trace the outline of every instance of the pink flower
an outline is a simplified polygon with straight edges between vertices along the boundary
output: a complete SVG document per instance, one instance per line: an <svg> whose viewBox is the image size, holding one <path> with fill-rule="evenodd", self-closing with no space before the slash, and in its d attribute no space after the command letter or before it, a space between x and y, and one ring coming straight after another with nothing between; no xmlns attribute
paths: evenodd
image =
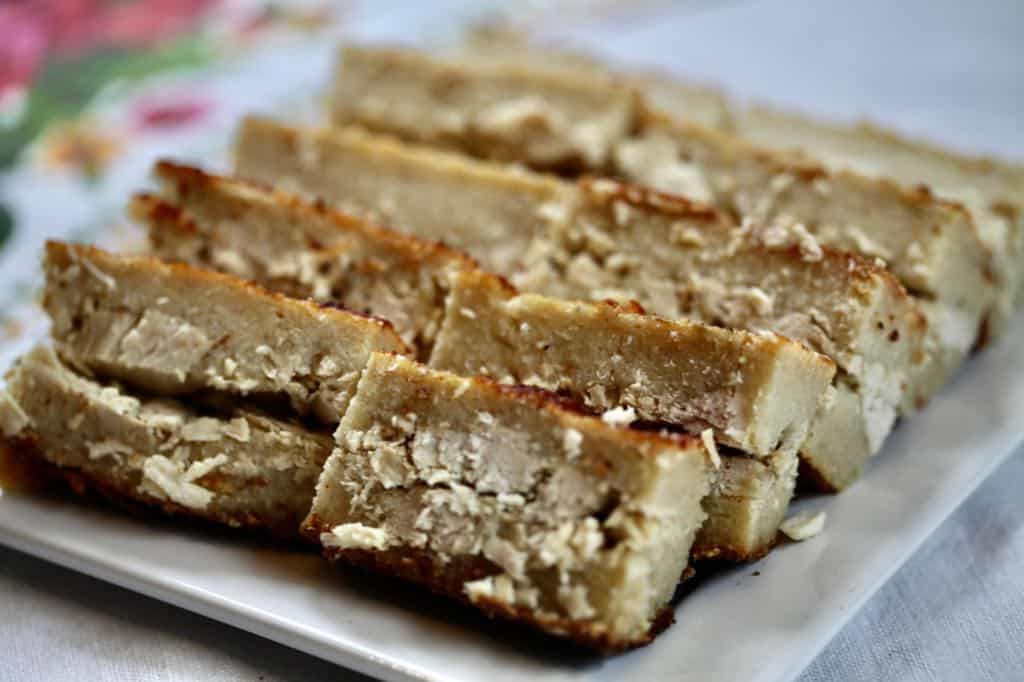
<svg viewBox="0 0 1024 682"><path fill-rule="evenodd" d="M216 0L139 0L132 3L116 3L111 5L102 13L96 17L96 29L95 38L98 43L119 46L145 46L160 42L191 28L203 12L216 4Z"/></svg>
<svg viewBox="0 0 1024 682"><path fill-rule="evenodd" d="M136 107L134 116L140 129L165 129L176 128L187 125L202 119L212 108L212 102L185 96L180 97L142 100Z"/></svg>
<svg viewBox="0 0 1024 682"><path fill-rule="evenodd" d="M49 43L49 39L46 23L33 13L30 7L24 5L2 4L0 8L0 35L5 37L0 43L0 100L9 92L23 88L27 85L43 63Z"/></svg>
<svg viewBox="0 0 1024 682"><path fill-rule="evenodd" d="M109 0L26 0L22 2L0 4L0 98L9 90L25 88L51 54L73 55L104 47L142 47L158 43L192 28L205 11L217 4L220 0L136 0L132 2Z"/></svg>

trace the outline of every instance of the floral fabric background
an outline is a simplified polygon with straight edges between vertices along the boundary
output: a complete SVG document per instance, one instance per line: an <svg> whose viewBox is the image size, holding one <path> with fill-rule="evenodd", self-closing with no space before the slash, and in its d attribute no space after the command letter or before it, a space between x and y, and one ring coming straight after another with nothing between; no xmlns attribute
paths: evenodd
<svg viewBox="0 0 1024 682"><path fill-rule="evenodd" d="M460 0L433 3L306 0L299 2L249 0L0 0L0 372L45 329L45 319L31 299L40 281L38 262L44 240L51 238L92 242L126 250L139 245L139 236L124 219L124 206L131 193L145 187L152 161L167 155L215 167L223 165L235 122L246 112L264 111L299 119L315 116L317 98L328 81L339 41L351 36L369 40L437 43L453 39L464 26L481 19L514 21L529 28L554 13L591 21L618 10L635 11L640 4L600 0L536 0L512 3Z"/></svg>
<svg viewBox="0 0 1024 682"><path fill-rule="evenodd" d="M46 238L94 241L118 248L131 248L139 239L123 218L123 207L131 192L146 185L149 165L160 155L184 156L196 160L220 161L234 121L246 110L287 107L312 109L312 98L320 85L304 75L323 78L349 4L337 2L283 3L221 0L32 0L25 2L0 2L0 189L0 367L34 340L46 322L31 299L39 281L38 258Z"/></svg>

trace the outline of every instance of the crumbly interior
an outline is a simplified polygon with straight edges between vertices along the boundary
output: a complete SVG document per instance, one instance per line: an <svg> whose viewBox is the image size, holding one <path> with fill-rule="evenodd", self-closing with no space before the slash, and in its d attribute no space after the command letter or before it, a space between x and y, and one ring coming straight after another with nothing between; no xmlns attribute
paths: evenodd
<svg viewBox="0 0 1024 682"><path fill-rule="evenodd" d="M321 197L356 215L366 216L392 226L418 225L417 236L467 250L485 268L501 273L515 270L531 239L547 225L535 207L556 200L565 188L562 182L534 174L510 174L499 168L483 170L486 183L480 184L478 164L429 150L411 151L404 145L351 128L340 131L296 130L267 119L248 117L241 126L235 148L236 171L244 177L255 178L307 196ZM423 170L410 172L410 163Z"/></svg>
<svg viewBox="0 0 1024 682"><path fill-rule="evenodd" d="M720 468L713 479L712 488L703 505L708 518L698 532L691 554L692 559L721 559L733 561L750 561L760 558L775 545L779 526L784 519L794 492L798 470L798 459L794 447L783 447L769 458L761 459L733 453L723 453Z"/></svg>
<svg viewBox="0 0 1024 682"><path fill-rule="evenodd" d="M388 320L403 341L423 359L428 357L441 321L450 272L476 266L463 253L377 228L367 222L313 205L281 192L252 187L243 182L190 169L163 167L171 198L137 197L133 205L136 217L148 224L153 252L160 257L225 272L297 298L310 298Z"/></svg>
<svg viewBox="0 0 1024 682"><path fill-rule="evenodd" d="M263 293L236 281L190 269L173 269L151 259L116 256L97 250L51 243L47 255L44 306L53 320L52 335L61 354L88 368L144 388L170 395L210 389L237 394L285 394L300 412L315 414L328 423L337 423L371 350L405 350L401 340L382 322Z"/></svg>
<svg viewBox="0 0 1024 682"><path fill-rule="evenodd" d="M925 184L938 196L961 203L972 216L980 238L991 253L1000 286L995 317L990 321L989 334L997 333L1019 305L1024 281L1021 276L1024 260L1024 171L987 159L968 158L900 137L866 123L850 126L820 122L797 114L760 107L751 107L735 118L737 132L759 144L775 149L798 149L808 152L834 171L851 169L865 176L878 178L891 177L910 186Z"/></svg>
<svg viewBox="0 0 1024 682"><path fill-rule="evenodd" d="M424 368L400 357L374 354L337 434L337 449L327 463L307 525L319 535L329 555L355 551L405 548L427 554L435 564L454 568L467 558L484 559L492 570L463 584L463 596L473 602L498 602L511 609L526 607L543 627L625 642L643 640L673 591L696 532L705 517L700 504L708 488L708 463L699 440L667 440L605 425L600 421L536 403L536 394Z"/></svg>
<svg viewBox="0 0 1024 682"><path fill-rule="evenodd" d="M673 322L634 312L628 307L567 301L535 295L519 295L489 274L467 271L454 276L443 326L429 364L465 375L482 374L504 383L536 385L572 398L598 413L629 407L635 420L676 425L694 434L712 427L718 440L755 455L767 455L777 450L791 431L806 433L834 372L823 356L769 334L748 334L682 321Z"/></svg>
<svg viewBox="0 0 1024 682"><path fill-rule="evenodd" d="M652 111L637 96L633 128L616 140L610 162L586 165L585 171L611 174L712 204L731 215L788 229L798 228L818 241L875 258L892 270L919 301L935 304L942 319L930 330L930 342L938 359L933 374L945 374L936 381L922 376L919 388L931 389L945 381L982 334L989 318L999 319L996 290L991 279L993 260L979 238L969 214L960 207L934 199L927 190L910 190L845 171L833 173L807 160L759 149L737 138ZM363 91L372 89L380 106L377 119L364 118L343 107L334 114L336 123L356 123L416 142L455 147L482 158L496 158L473 143L471 135L451 131L443 144L431 132L439 123L430 114L457 106L436 92L440 78L459 78L463 87L485 89L497 83L503 67L485 64L471 68L462 63L405 52L400 60L382 51L362 50L358 74L342 68L336 82L343 91L349 78L358 81ZM617 90L604 79L538 74L533 75L534 91L541 100L532 118L559 119L580 87L610 95ZM540 167L520 140L530 125L524 122L503 132L504 147L519 152L512 160ZM418 114L415 127L391 112L409 100L414 103ZM972 327L971 341L963 344L961 329ZM924 400L915 396L904 401L908 409ZM392 81L389 87L373 80L386 75ZM548 96L553 89L561 96Z"/></svg>
<svg viewBox="0 0 1024 682"><path fill-rule="evenodd" d="M315 484L332 445L329 435L250 410L237 409L230 415L202 414L174 399L138 398L114 384L103 384L80 374L57 358L51 349L42 345L21 358L9 374L7 388L0 402L0 424L3 436L15 444L23 443L45 460L65 470L78 472L123 495L177 513L216 520L232 526L255 526L294 536L310 505Z"/></svg>
<svg viewBox="0 0 1024 682"><path fill-rule="evenodd" d="M862 399L860 424L844 418L841 423L853 429L847 438L819 442L805 457L821 458L814 469L820 472L858 470L888 432L897 415L913 413L948 376L955 362L929 362L938 344L925 342L926 324L917 304L887 272L859 258L833 251L800 226L747 224L738 228L714 212L665 195L602 180L576 185L562 183L562 190L541 204L524 191L519 197L534 199L533 213L544 225L530 224L530 247L513 260L521 265L504 271L520 289L560 298L640 302L648 311L676 320L681 316L734 328L770 330L805 343L835 360L841 371L837 380ZM519 174L447 154L399 145L360 133L361 147L351 144L348 133L328 134L264 122L238 140L238 157L246 159L245 172L270 181L298 165L284 146L279 157L258 153L265 137L326 142L347 149L346 165L337 167L327 155L302 178L342 174L362 177L365 183L388 187L412 177L428 177L453 204L453 220L467 213L479 218L473 230L455 233L456 244L481 255L491 226L504 214L501 201L461 201L463 196L500 195L501 178L520 178ZM430 214L408 211L393 226L420 235L435 234L444 224ZM344 183L330 186L320 183L315 188L331 201L344 205L349 189ZM385 147L392 162L387 176L371 160L376 146ZM827 487L840 488L850 480L836 478ZM469 211L470 205L486 209L487 216ZM852 458L850 466L838 460Z"/></svg>
<svg viewBox="0 0 1024 682"><path fill-rule="evenodd" d="M543 77L512 63L491 68L481 65L490 78L465 78L465 72L474 73L478 66L465 62L449 66L422 60L416 53L349 47L344 52L329 104L330 115L338 122L364 124L373 129L395 131L423 142L463 148L485 157L503 161L526 161L539 167L599 168L607 161L615 141L630 131L636 114L633 92L610 83L594 88L586 81Z"/></svg>

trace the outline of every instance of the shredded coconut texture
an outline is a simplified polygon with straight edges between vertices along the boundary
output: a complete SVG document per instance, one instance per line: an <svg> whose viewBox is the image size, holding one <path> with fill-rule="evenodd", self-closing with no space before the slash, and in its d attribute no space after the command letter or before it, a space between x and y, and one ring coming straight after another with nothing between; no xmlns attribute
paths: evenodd
<svg viewBox="0 0 1024 682"><path fill-rule="evenodd" d="M780 529L786 536L795 541L801 541L809 539L819 534L823 530L826 517L824 510L816 513L806 512L802 512L795 514L786 520L781 524Z"/></svg>

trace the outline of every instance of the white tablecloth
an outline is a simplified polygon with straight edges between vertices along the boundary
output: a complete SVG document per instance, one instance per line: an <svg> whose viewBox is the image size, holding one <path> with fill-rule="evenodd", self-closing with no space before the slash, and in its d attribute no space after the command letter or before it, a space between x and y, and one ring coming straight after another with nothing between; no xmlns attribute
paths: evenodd
<svg viewBox="0 0 1024 682"><path fill-rule="evenodd" d="M929 2L824 3L799 0L792 2L715 3L700 14L628 25L595 41L604 50L621 58L635 57L727 83L735 91L845 118L866 114L961 147L1024 157L1024 137L1020 133L1020 113L1024 108L1024 3L1014 0L987 3ZM801 680L1024 680L1024 507L1019 490L1024 489L1024 452L1018 452L955 514L842 631L806 671ZM265 640L0 547L0 680L282 680L355 679L359 676Z"/></svg>

